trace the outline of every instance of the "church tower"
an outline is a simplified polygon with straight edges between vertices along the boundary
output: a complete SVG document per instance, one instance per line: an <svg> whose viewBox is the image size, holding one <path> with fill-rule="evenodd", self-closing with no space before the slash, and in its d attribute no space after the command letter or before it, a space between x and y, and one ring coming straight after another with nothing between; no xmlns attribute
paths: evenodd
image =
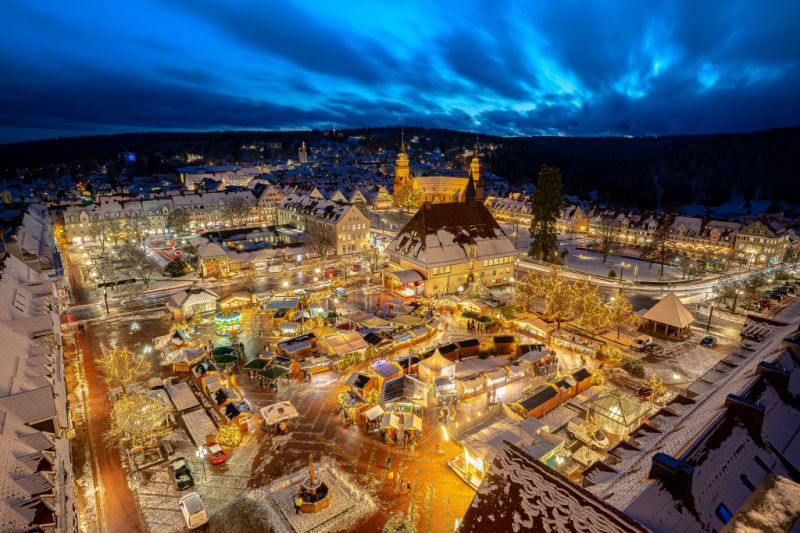
<svg viewBox="0 0 800 533"><path fill-rule="evenodd" d="M476 190L475 183L473 179L472 173L470 173L468 179L467 185L465 189L464 196L464 203L470 204L474 204L476 200Z"/></svg>
<svg viewBox="0 0 800 533"><path fill-rule="evenodd" d="M475 193L475 199L481 201L485 200L485 184L481 173L479 159L479 146L476 141L475 149L475 153L470 165L469 176L470 174L470 181L474 181Z"/></svg>
<svg viewBox="0 0 800 533"><path fill-rule="evenodd" d="M307 163L308 159L307 158L307 151L306 146L304 141L303 141L299 150L298 155L298 159L301 164L303 164Z"/></svg>
<svg viewBox="0 0 800 533"><path fill-rule="evenodd" d="M405 152L404 139L404 134L401 132L401 146L396 161L395 166L394 189L393 193L394 195L395 203L398 204L400 197L400 192L408 187L412 187L413 185L411 178L409 159Z"/></svg>

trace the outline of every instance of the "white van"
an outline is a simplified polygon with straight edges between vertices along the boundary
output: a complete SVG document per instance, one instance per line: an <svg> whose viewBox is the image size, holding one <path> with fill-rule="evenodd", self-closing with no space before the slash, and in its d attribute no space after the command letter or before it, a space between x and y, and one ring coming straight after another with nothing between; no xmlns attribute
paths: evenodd
<svg viewBox="0 0 800 533"><path fill-rule="evenodd" d="M205 506L197 492L192 492L181 498L179 502L179 506L181 510L188 528L193 529L208 523L208 517Z"/></svg>

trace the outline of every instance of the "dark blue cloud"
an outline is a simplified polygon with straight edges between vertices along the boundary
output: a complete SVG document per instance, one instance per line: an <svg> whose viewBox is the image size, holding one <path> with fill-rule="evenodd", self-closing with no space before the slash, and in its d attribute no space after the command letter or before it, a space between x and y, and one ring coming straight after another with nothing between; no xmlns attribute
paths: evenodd
<svg viewBox="0 0 800 533"><path fill-rule="evenodd" d="M262 2L207 0L184 2L177 0L34 2L15 0L4 5L5 30L0 37L0 142L64 135L155 129L287 128L411 124L473 130L506 135L630 135L752 130L800 123L800 101L795 94L800 81L800 4L787 0L765 4L754 1L702 2L672 0L665 2L566 0L558 2L484 2L477 0L399 3L306 1Z"/></svg>

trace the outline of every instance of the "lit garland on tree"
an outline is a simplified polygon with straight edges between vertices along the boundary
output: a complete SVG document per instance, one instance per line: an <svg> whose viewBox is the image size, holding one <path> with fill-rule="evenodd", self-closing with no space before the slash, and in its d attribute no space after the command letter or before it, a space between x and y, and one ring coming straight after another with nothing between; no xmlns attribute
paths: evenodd
<svg viewBox="0 0 800 533"><path fill-rule="evenodd" d="M173 429L168 425L167 418L172 409L146 393L135 393L121 396L113 405L110 418L111 422L110 427L106 435L117 443L133 448L140 447L145 449L157 446L160 439L170 434Z"/></svg>
<svg viewBox="0 0 800 533"><path fill-rule="evenodd" d="M147 359L138 356L125 347L114 347L96 360L99 366L105 382L112 388L120 388L125 392L127 386L136 382L146 377L150 369L150 363Z"/></svg>
<svg viewBox="0 0 800 533"><path fill-rule="evenodd" d="M219 427L216 439L221 446L232 447L238 446L242 442L243 438L241 430L239 426L235 424L224 424Z"/></svg>
<svg viewBox="0 0 800 533"><path fill-rule="evenodd" d="M573 283L570 289L570 301L574 314L577 318L577 324L592 334L596 334L606 327L610 322L610 314L608 309L604 303L596 285L591 284L585 280L581 282Z"/></svg>
<svg viewBox="0 0 800 533"><path fill-rule="evenodd" d="M659 378L656 374L652 374L645 383L644 386L650 389L654 396L658 396L663 395L666 389L662 379Z"/></svg>
<svg viewBox="0 0 800 533"><path fill-rule="evenodd" d="M636 319L636 315L633 311L632 306L624 292L622 290L613 300L608 307L610 324L616 328L617 332L617 339L620 335L620 329L624 328L635 323Z"/></svg>

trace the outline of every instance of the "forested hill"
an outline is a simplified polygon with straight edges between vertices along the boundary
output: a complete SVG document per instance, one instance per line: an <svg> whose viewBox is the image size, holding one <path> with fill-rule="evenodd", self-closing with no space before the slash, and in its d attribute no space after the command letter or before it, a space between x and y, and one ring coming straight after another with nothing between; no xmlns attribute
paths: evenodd
<svg viewBox="0 0 800 533"><path fill-rule="evenodd" d="M564 177L565 189L584 198L589 191L597 191L601 200L643 208L656 208L657 188L661 189L661 207L692 203L719 205L735 196L750 199L776 200L797 206L800 202L800 126L752 133L628 138L577 138L543 137L508 139L493 159L493 169L497 174L514 179L525 179L531 171L545 163L560 166Z"/></svg>
<svg viewBox="0 0 800 533"><path fill-rule="evenodd" d="M538 168L543 164L557 165L563 171L565 192L585 198L594 190L604 202L641 208L664 208L691 203L717 205L735 197L778 201L800 206L800 126L749 133L627 138L617 137L530 137L504 138L480 135L481 142L494 142L501 147L487 155L486 168L517 183L534 181ZM67 164L77 161L112 162L123 151L133 151L139 156L136 167L127 171L140 174L171 171L170 158L191 152L207 155L209 163L235 162L240 158L242 144L260 141L280 141L285 149L270 152L273 157L293 157L300 140L310 143L333 138L318 130L270 132L245 131L178 133L157 132L66 138L0 145L0 172L3 178L14 177L30 169L46 165ZM450 156L475 143L475 133L448 130L405 127L406 137L420 136L419 149L441 148ZM341 130L338 134L341 141L351 135L363 136L363 153L378 147L396 149L399 143L400 127Z"/></svg>

